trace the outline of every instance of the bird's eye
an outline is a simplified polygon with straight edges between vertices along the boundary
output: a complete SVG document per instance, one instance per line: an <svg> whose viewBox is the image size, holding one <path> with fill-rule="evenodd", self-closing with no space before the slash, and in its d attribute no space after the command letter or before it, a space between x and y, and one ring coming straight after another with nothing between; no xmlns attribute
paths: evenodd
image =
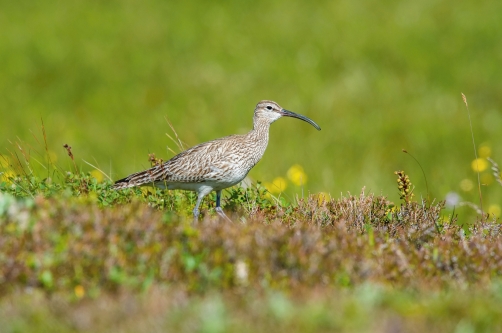
<svg viewBox="0 0 502 333"><path fill-rule="evenodd" d="M271 107L270 105L265 108L268 110L272 110L272 105Z"/></svg>

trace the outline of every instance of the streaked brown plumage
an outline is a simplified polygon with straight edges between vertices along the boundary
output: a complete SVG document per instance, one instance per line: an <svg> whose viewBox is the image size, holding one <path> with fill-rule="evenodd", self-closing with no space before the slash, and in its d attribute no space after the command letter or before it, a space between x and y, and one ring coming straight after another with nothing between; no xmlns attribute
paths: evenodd
<svg viewBox="0 0 502 333"><path fill-rule="evenodd" d="M284 109L274 102L265 100L258 103L254 112L253 129L245 135L232 135L200 144L186 150L160 165L155 166L147 170L135 173L117 181L113 189L120 189L138 186L147 185L170 189L191 190L197 192L198 198L193 212L194 218L198 218L200 204L203 198L212 191L216 191L217 195L216 202L216 212L221 216L229 220L224 213L220 206L221 190L230 187L242 181L251 169L262 157L268 144L270 124L284 116L293 117L306 121L319 130L321 129L315 122L306 117Z"/></svg>

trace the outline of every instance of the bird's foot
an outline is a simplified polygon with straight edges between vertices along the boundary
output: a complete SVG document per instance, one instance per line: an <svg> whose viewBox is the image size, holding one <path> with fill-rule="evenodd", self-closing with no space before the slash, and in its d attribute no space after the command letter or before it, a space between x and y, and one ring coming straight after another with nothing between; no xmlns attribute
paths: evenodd
<svg viewBox="0 0 502 333"><path fill-rule="evenodd" d="M233 222L224 212L221 207L216 207L215 210L219 216L223 218L224 219L229 222Z"/></svg>
<svg viewBox="0 0 502 333"><path fill-rule="evenodd" d="M199 211L200 210L194 209L193 214L193 224L197 224L198 223Z"/></svg>

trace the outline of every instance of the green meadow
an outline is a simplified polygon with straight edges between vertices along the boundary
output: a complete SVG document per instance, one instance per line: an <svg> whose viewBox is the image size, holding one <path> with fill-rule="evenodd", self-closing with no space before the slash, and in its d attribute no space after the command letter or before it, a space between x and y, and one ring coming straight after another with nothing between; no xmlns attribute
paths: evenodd
<svg viewBox="0 0 502 333"><path fill-rule="evenodd" d="M251 129L253 108L260 99L273 99L285 108L308 116L321 125L322 131L318 132L306 124L292 119L282 119L272 126L270 145L264 158L248 175L254 181L271 182L279 176L288 182L284 194L290 202L298 194L325 192L336 198L348 192L358 193L362 187L397 201L393 172L404 168L414 179L417 195L427 197L425 181L415 161L401 152L404 148L420 161L427 177L430 197L441 199L450 191L457 192L465 201L478 202L476 175L471 166L474 156L467 112L461 98L461 91L468 97L477 149L502 164L501 133L502 76L501 23L502 4L496 1L364 1L322 1L315 4L305 1L204 2L128 1L76 1L69 3L42 1L6 1L2 4L0 56L0 106L2 110L2 147L17 150L11 143L20 140L41 151L41 123L43 119L51 156L63 167L70 164L62 144L73 146L78 167L85 171L93 170L84 160L98 167L115 179L147 167L149 152L167 160L178 149L165 134L172 134L166 120L170 120L182 141L188 146L230 134L243 133ZM486 205L500 204L501 192L495 185L488 166L482 176ZM308 178L298 187L285 176L290 167L299 164Z"/></svg>
<svg viewBox="0 0 502 333"><path fill-rule="evenodd" d="M484 0L366 1L145 1L20 1L0 1L0 321L8 332L135 332L142 331L217 332L254 331L303 332L400 332L500 332L501 262L499 217L502 209L502 189L497 164L502 163L502 2ZM194 194L145 188L118 192L110 189L112 181L149 167L149 154L166 161L184 148L223 136L250 131L254 106L262 99L274 100L286 109L308 116L321 126L321 131L293 118L281 119L271 126L269 145L264 157L248 175L251 185L224 190L223 207L236 223L217 221L211 195L203 202L201 222L193 224L189 215L195 200ZM396 181L398 170L404 170L411 184L399 175L402 187Z"/></svg>

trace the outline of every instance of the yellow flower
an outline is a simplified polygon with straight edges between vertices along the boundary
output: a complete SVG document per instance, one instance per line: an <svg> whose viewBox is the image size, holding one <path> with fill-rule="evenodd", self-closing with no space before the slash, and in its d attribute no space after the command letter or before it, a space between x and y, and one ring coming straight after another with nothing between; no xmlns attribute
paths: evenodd
<svg viewBox="0 0 502 333"><path fill-rule="evenodd" d="M281 177L276 177L271 183L267 182L263 184L269 192L273 194L277 194L283 192L287 187L287 181L285 178Z"/></svg>
<svg viewBox="0 0 502 333"><path fill-rule="evenodd" d="M321 192L317 194L317 197L318 205L320 205L324 202L326 202L330 200L331 198L330 194L329 194L325 192Z"/></svg>
<svg viewBox="0 0 502 333"><path fill-rule="evenodd" d="M476 172L481 172L487 169L488 167L488 163L486 159L484 158L478 158L474 160L473 160L471 164L472 169Z"/></svg>
<svg viewBox="0 0 502 333"><path fill-rule="evenodd" d="M265 198L271 202L272 202L273 198L272 195L268 189L267 189L266 193L264 195Z"/></svg>
<svg viewBox="0 0 502 333"><path fill-rule="evenodd" d="M100 171L96 170L92 170L90 173L92 177L96 179L98 182L102 182L104 178L102 173Z"/></svg>
<svg viewBox="0 0 502 333"><path fill-rule="evenodd" d="M76 297L80 299L81 298L85 295L85 290L83 286L81 285L77 285L76 287L75 285L74 292Z"/></svg>
<svg viewBox="0 0 502 333"><path fill-rule="evenodd" d="M1 171L0 174L0 181L6 181L4 182L9 183L11 182L10 179L14 178L15 174L11 171L9 170L2 173Z"/></svg>
<svg viewBox="0 0 502 333"><path fill-rule="evenodd" d="M496 204L491 204L488 209L488 213L497 217L500 217L501 213L501 208L500 206Z"/></svg>
<svg viewBox="0 0 502 333"><path fill-rule="evenodd" d="M297 186L303 185L306 184L307 180L307 176L304 171L302 166L298 164L296 164L289 168L287 172L287 176L291 181L291 182Z"/></svg>
<svg viewBox="0 0 502 333"><path fill-rule="evenodd" d="M469 179L463 179L460 183L460 187L463 191L467 192L473 189L474 185L472 181Z"/></svg>

